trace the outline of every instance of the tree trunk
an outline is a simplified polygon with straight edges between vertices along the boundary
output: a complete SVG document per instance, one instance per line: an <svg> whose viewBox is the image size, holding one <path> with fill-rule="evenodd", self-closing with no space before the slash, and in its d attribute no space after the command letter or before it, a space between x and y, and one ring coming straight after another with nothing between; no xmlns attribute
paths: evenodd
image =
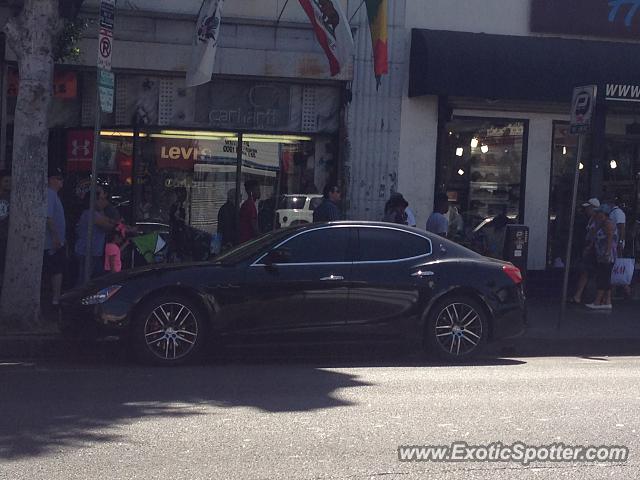
<svg viewBox="0 0 640 480"><path fill-rule="evenodd" d="M14 131L10 209L9 232L4 279L0 301L0 320L6 327L24 330L34 329L40 321L41 276L43 259L46 216L46 190L48 155L48 129L47 118L52 96L53 70L53 42L60 25L57 0L25 0L20 16L11 18L5 26L8 44L18 57L20 83L14 122Z"/></svg>

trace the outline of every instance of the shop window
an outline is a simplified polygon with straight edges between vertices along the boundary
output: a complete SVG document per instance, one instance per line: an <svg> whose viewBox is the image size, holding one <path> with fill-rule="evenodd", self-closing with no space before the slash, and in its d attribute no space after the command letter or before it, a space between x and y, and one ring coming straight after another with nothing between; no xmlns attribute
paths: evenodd
<svg viewBox="0 0 640 480"><path fill-rule="evenodd" d="M450 203L449 213L450 223L449 237L485 253L486 248L480 240L484 231L496 217L505 218L507 222L517 222L523 210L523 189L524 155L526 148L527 123L525 121L468 117L455 117L447 125L444 133L445 139L438 162L438 190L446 192Z"/></svg>
<svg viewBox="0 0 640 480"><path fill-rule="evenodd" d="M256 182L261 196L257 202L259 234L294 223L311 222L313 212L325 183L337 178L335 137L283 134L243 133L241 161L238 166L238 145L239 133L206 130L154 129L145 128L136 134L131 129L104 129L101 133L100 153L98 157L98 181L109 193L112 206L128 224L135 225L142 234L161 235L162 241L157 244L167 244L165 261L206 260L212 250L237 243L239 238L236 201L244 202L247 198L244 184L249 180ZM67 186L70 210L80 213L86 202L93 154L93 131L86 129L66 131L66 154ZM281 224L278 214L295 210L288 205L294 198L304 207L294 215L286 214L287 224ZM240 167L240 192L236 191L238 167ZM185 228L175 228L181 221Z"/></svg>
<svg viewBox="0 0 640 480"><path fill-rule="evenodd" d="M564 268L569 229L577 149L577 136L569 134L569 123L563 122L554 122L553 132L552 169L550 187L549 220L547 250L547 262L549 267ZM589 187L588 176L590 162L585 156L579 165L580 173L578 189L578 198L581 202L588 200ZM586 219L579 210L576 219L573 252L579 255L582 250L582 243L584 239L584 230L586 226ZM587 147L584 151L589 151Z"/></svg>

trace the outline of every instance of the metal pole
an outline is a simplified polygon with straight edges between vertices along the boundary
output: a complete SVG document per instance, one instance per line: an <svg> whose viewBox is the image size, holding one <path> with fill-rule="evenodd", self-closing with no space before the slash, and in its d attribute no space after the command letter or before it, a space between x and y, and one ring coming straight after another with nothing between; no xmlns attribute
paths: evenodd
<svg viewBox="0 0 640 480"><path fill-rule="evenodd" d="M7 93L9 77L9 66L5 63L2 69L2 95L1 93L2 103L0 117L0 169L6 169L9 162L8 161L6 153L7 137Z"/></svg>
<svg viewBox="0 0 640 480"><path fill-rule="evenodd" d="M100 144L100 136L102 115L100 102L99 85L99 78L97 78L96 89L96 111L94 137L92 164L92 170L90 182L90 205L89 210L87 243L85 253L84 282L88 283L91 277L92 265L92 253L93 233L95 221L96 196L97 186L97 165L99 156Z"/></svg>
<svg viewBox="0 0 640 480"><path fill-rule="evenodd" d="M561 323L565 319L567 304L568 287L571 263L572 249L576 211L579 181L580 167L579 169L582 157L584 141L584 134L580 134L578 140L578 147L576 156L574 180L572 198L568 240L565 263L565 267L563 283L562 297L561 314L556 327L559 328Z"/></svg>
<svg viewBox="0 0 640 480"><path fill-rule="evenodd" d="M240 229L240 224L239 220L240 214L240 204L242 196L241 188L242 182L242 177L241 179L242 171L243 143L243 133L238 133L236 153L236 188L236 240L239 239Z"/></svg>

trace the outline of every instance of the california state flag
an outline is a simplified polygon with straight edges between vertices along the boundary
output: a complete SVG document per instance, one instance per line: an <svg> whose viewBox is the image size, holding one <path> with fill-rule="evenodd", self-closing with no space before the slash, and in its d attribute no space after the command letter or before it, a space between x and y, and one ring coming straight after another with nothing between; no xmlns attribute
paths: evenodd
<svg viewBox="0 0 640 480"><path fill-rule="evenodd" d="M187 73L186 84L189 88L195 86L209 82L212 76L219 37L221 25L221 17L224 0L204 0L197 22L193 39L193 46L190 66Z"/></svg>
<svg viewBox="0 0 640 480"><path fill-rule="evenodd" d="M339 0L298 0L312 23L316 36L328 59L332 76L337 75L351 65L354 52L354 41L348 21Z"/></svg>

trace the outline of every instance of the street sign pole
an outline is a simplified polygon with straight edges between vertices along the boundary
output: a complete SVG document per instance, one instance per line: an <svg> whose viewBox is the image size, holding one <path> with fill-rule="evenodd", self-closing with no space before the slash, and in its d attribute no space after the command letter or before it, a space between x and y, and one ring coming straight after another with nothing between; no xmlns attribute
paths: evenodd
<svg viewBox="0 0 640 480"><path fill-rule="evenodd" d="M573 242L578 192L579 182L580 165L582 161L583 148L585 135L581 134L578 138L578 146L575 164L574 175L569 231L564 273L562 296L561 314L558 326L564 321L566 313L567 305L569 277L570 277L571 260L573 251Z"/></svg>
<svg viewBox="0 0 640 480"><path fill-rule="evenodd" d="M113 112L114 75L111 71L111 59L113 47L113 31L115 15L115 0L102 0L100 5L96 88L96 106L92 163L89 195L90 199L88 223L87 228L87 243L85 252L84 275L83 281L87 283L90 279L93 266L93 246L97 184L97 165L100 153L100 135L103 112Z"/></svg>
<svg viewBox="0 0 640 480"><path fill-rule="evenodd" d="M590 129L595 107L597 95L597 88L595 85L574 88L571 110L571 134L578 134L578 146L574 168L574 179L571 204L569 230L566 253L560 314L556 327L559 328L566 315L569 281L571 265L571 259L573 252L573 241L579 184L580 166L583 154L585 138Z"/></svg>

